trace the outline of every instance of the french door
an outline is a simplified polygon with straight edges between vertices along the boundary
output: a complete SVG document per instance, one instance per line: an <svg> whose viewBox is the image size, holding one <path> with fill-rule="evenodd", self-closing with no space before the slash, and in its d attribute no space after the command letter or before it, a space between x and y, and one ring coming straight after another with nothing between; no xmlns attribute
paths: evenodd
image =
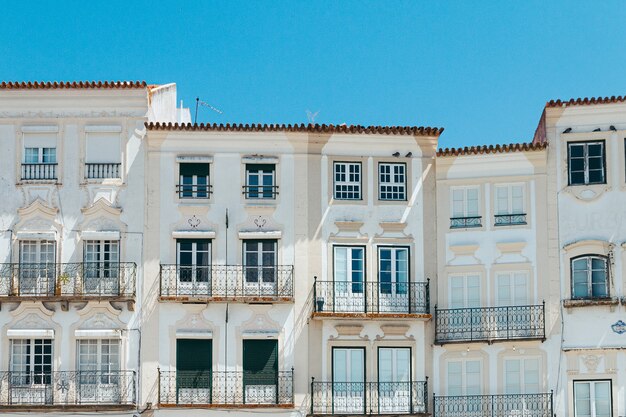
<svg viewBox="0 0 626 417"><path fill-rule="evenodd" d="M534 334L537 328L541 328L540 317L535 315L526 309L523 310L515 307L530 305L529 295L528 274L522 271L520 272L503 272L496 275L497 284L496 304L499 308L496 313L493 332L496 338L498 335L512 337L522 337Z"/></svg>
<svg viewBox="0 0 626 417"><path fill-rule="evenodd" d="M18 284L19 294L23 295L27 294L34 295L49 295L54 294L55 281L56 277L55 252L55 242L46 240L26 240L20 242L20 253L19 282Z"/></svg>
<svg viewBox="0 0 626 417"><path fill-rule="evenodd" d="M86 240L84 248L84 288L85 294L92 295L119 295L120 287L119 240Z"/></svg>
<svg viewBox="0 0 626 417"><path fill-rule="evenodd" d="M364 414L366 410L365 395L365 352L364 348L333 348L333 414L344 413Z"/></svg>
<svg viewBox="0 0 626 417"><path fill-rule="evenodd" d="M176 339L176 402L183 404L210 404L212 401L212 339Z"/></svg>
<svg viewBox="0 0 626 417"><path fill-rule="evenodd" d="M458 338L468 338L480 336L481 331L488 331L488 327L481 324L482 320L479 308L481 307L481 296L480 275L472 274L466 275L451 275L449 278L449 307L454 310L450 316L449 327L450 336Z"/></svg>
<svg viewBox="0 0 626 417"><path fill-rule="evenodd" d="M411 383L411 352L410 348L379 348L378 353L378 404L380 413L408 413L411 409L412 402Z"/></svg>
<svg viewBox="0 0 626 417"><path fill-rule="evenodd" d="M410 313L409 284L409 252L408 248L388 247L379 247L379 273L378 296L378 308L380 312Z"/></svg>
<svg viewBox="0 0 626 417"><path fill-rule="evenodd" d="M365 312L366 305L365 298L365 285L364 281L365 273L365 256L363 247L352 247L336 246L334 249L334 298L333 303L335 311L342 312Z"/></svg>
<svg viewBox="0 0 626 417"><path fill-rule="evenodd" d="M51 404L53 399L52 390L52 339L11 339L11 347L10 366L11 372L9 384L10 400L12 404Z"/></svg>
<svg viewBox="0 0 626 417"><path fill-rule="evenodd" d="M251 404L278 404L278 340L243 340L243 374L244 396L244 403Z"/></svg>
<svg viewBox="0 0 626 417"><path fill-rule="evenodd" d="M244 240L243 244L244 264L244 295L249 296L273 296L277 295L277 241L266 239L264 240Z"/></svg>
<svg viewBox="0 0 626 417"><path fill-rule="evenodd" d="M122 394L120 390L121 386L120 381L120 351L119 340L115 339L86 339L78 341L78 368L79 374L77 379L79 402L83 404L90 403L106 403L115 404L120 402Z"/></svg>
<svg viewBox="0 0 626 417"><path fill-rule="evenodd" d="M177 239L177 246L178 284L178 293L184 295L200 295L211 296L211 241L206 239L199 240L189 239Z"/></svg>

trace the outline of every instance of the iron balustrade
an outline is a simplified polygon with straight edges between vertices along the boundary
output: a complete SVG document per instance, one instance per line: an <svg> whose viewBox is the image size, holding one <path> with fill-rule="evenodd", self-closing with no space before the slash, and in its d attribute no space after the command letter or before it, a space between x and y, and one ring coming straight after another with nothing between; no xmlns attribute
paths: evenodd
<svg viewBox="0 0 626 417"><path fill-rule="evenodd" d="M121 178L120 171L121 163L85 163L85 177L88 179L114 179Z"/></svg>
<svg viewBox="0 0 626 417"><path fill-rule="evenodd" d="M57 163L37 163L33 164L29 163L21 163L21 180L57 180Z"/></svg>
<svg viewBox="0 0 626 417"><path fill-rule="evenodd" d="M294 401L293 369L287 371L269 372L221 371L159 371L159 404L163 406L210 405L293 405Z"/></svg>
<svg viewBox="0 0 626 417"><path fill-rule="evenodd" d="M458 217L450 218L450 228L464 228L481 227L483 223L481 222L482 218L481 216L474 216L472 217Z"/></svg>
<svg viewBox="0 0 626 417"><path fill-rule="evenodd" d="M35 373L31 372L18 372L6 371L0 373L0 406L37 406L108 405L127 405L131 406L135 404L136 380L136 371L60 371Z"/></svg>
<svg viewBox="0 0 626 417"><path fill-rule="evenodd" d="M397 382L317 382L313 379L311 383L311 415L356 414L381 415L394 414L419 414L428 412L428 386L427 381Z"/></svg>
<svg viewBox="0 0 626 417"><path fill-rule="evenodd" d="M167 264L169 265L161 265L160 276L160 293L162 297L175 297L218 298L232 299L239 298L272 298L293 299L293 265L261 266L229 265L210 265L204 266Z"/></svg>
<svg viewBox="0 0 626 417"><path fill-rule="evenodd" d="M435 306L435 324L436 328L435 343L440 344L460 342L506 340L533 339L545 340L545 302L540 305L511 306L495 307L447 309L439 309Z"/></svg>
<svg viewBox="0 0 626 417"><path fill-rule="evenodd" d="M278 194L279 194L277 185L242 185L244 195L246 199L275 199Z"/></svg>
<svg viewBox="0 0 626 417"><path fill-rule="evenodd" d="M73 296L88 297L134 297L136 285L136 264L131 262L82 262L78 263L8 263L0 264L0 298L5 297L69 297Z"/></svg>
<svg viewBox="0 0 626 417"><path fill-rule="evenodd" d="M553 395L550 391L549 393L523 394L481 395L457 396L434 396L434 404L433 417L553 417Z"/></svg>
<svg viewBox="0 0 626 417"><path fill-rule="evenodd" d="M526 225L527 223L526 218L526 214L505 214L503 215L495 215L494 218L495 221L494 226L520 225Z"/></svg>
<svg viewBox="0 0 626 417"><path fill-rule="evenodd" d="M313 297L314 303L314 312L319 313L363 313L386 314L428 314L430 310L429 287L429 281L423 282L361 282L339 281L316 281L314 285Z"/></svg>
<svg viewBox="0 0 626 417"><path fill-rule="evenodd" d="M212 185L208 184L202 184L204 185L196 184L177 184L176 189L179 198L184 199L209 199L212 194Z"/></svg>

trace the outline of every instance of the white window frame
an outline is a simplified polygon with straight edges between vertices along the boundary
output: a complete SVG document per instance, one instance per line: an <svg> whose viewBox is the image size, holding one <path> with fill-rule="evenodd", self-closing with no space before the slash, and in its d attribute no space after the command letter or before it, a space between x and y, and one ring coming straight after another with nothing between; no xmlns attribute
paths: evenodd
<svg viewBox="0 0 626 417"><path fill-rule="evenodd" d="M495 275L495 297L496 305L501 306L522 306L529 305L531 300L530 293L530 275L528 271L498 271ZM508 303L502 303L500 297L501 279L507 279L510 293ZM520 297L519 288L520 287L516 281L518 277L523 277L525 281L523 297ZM523 298L524 302L518 302L518 300Z"/></svg>
<svg viewBox="0 0 626 417"><path fill-rule="evenodd" d="M570 282L572 299L587 299L606 298L610 297L610 266L608 257L596 254L587 254L570 259ZM605 268L605 282L606 297L593 297L593 282L592 278L593 268L592 270L593 259L598 259L604 262ZM587 263L587 292L585 296L581 297L580 296L576 297L574 293L574 262L585 259Z"/></svg>
<svg viewBox="0 0 626 417"><path fill-rule="evenodd" d="M77 369L80 373L84 383L91 381L95 382L96 378L92 378L88 375L81 374L84 372L87 374L91 373L98 376L98 382L107 384L115 382L119 375L121 364L121 345L119 339L79 339L77 342L77 353L76 357L77 363ZM86 355L81 352L81 346L96 347L96 353L88 352ZM96 363L83 362L83 357L95 355ZM107 353L108 359L106 363L103 360L105 355L103 352L105 343L108 347L109 352ZM117 350L117 352L112 353L110 348L114 346Z"/></svg>
<svg viewBox="0 0 626 417"><path fill-rule="evenodd" d="M333 195L335 200L363 200L361 183L362 185L362 162L336 161L333 164ZM359 167L355 172L350 172L350 167ZM350 176L358 177L358 180L351 181ZM338 167L344 167L343 173L338 171ZM343 178L338 180L338 176Z"/></svg>
<svg viewBox="0 0 626 417"><path fill-rule="evenodd" d="M503 358L503 394L536 394L542 392L542 362L539 356L508 356ZM508 372L508 363L518 362L519 372L518 378L519 390L514 392L509 392L508 385L507 370ZM528 361L536 361L537 369L536 368L537 376L537 389L526 389L529 383L528 379L530 371L527 365Z"/></svg>
<svg viewBox="0 0 626 417"><path fill-rule="evenodd" d="M449 308L455 309L458 308L479 308L482 304L482 286L483 284L482 279L482 275L479 273L474 273L458 274L448 274L448 298ZM453 301L452 297L453 293L452 288L452 280L456 278L456 279L460 278L463 279L463 307L459 307L453 306ZM471 300L468 297L468 278L478 278L478 288L479 298L476 306L469 306Z"/></svg>
<svg viewBox="0 0 626 417"><path fill-rule="evenodd" d="M611 417L613 414L612 380L608 379L600 379L596 380L577 380L573 381L574 413L575 417L607 417L606 415L601 415L597 414L596 407L596 401L597 399L595 393L596 388L596 384L601 383L608 383L609 387L609 412L608 417ZM588 384L590 393L589 404L590 414L583 414L579 413L578 406L578 401L576 397L576 386L579 384Z"/></svg>
<svg viewBox="0 0 626 417"><path fill-rule="evenodd" d="M407 201L407 163L401 163L379 162L378 168L379 190L379 201ZM401 176L404 181L397 182L396 180L396 176ZM388 176L391 181L383 181L383 176ZM388 168L389 172L383 172L383 168ZM396 172L396 169L401 169L401 172ZM391 197L382 197L385 195L391 195Z"/></svg>
<svg viewBox="0 0 626 417"><path fill-rule="evenodd" d="M452 204L450 205L451 211L451 218L481 217L480 213L481 209L480 198L481 198L480 187L478 186L466 186L464 187L452 187L450 193L450 200ZM454 208L454 195L455 191L463 191L463 213L455 213ZM468 190L476 190L477 197L476 198L477 203L476 206L476 213L470 213L468 205Z"/></svg>
<svg viewBox="0 0 626 417"><path fill-rule="evenodd" d="M353 288L353 284L360 284L362 291L355 293L363 293L364 291L366 274L366 263L365 246L353 246L337 245L333 247L333 279L334 283L343 282L350 284L349 287ZM352 270L353 251L360 250L362 254L362 258L363 270L361 271L361 281L357 282L353 281L352 277L354 272L360 272ZM341 249L346 249L346 263L345 280L337 280L337 251Z"/></svg>
<svg viewBox="0 0 626 417"><path fill-rule="evenodd" d="M277 194L278 194L276 182L276 163L246 163L245 172L246 170L245 186L246 186L244 194L246 199L263 199L267 200L276 199ZM271 171L251 171L250 167L255 166L271 166L273 167ZM257 178L257 185L250 184L250 179L255 177ZM269 178L271 179L271 184L264 184L264 179ZM269 191L265 191L265 187L270 187ZM251 188L256 188L256 191L251 191ZM251 196L251 194L256 194L255 196Z"/></svg>
<svg viewBox="0 0 626 417"><path fill-rule="evenodd" d="M197 199L195 198L208 199L211 195L210 172L211 168L209 162L180 162L178 168L179 174L178 195L180 199ZM181 168L183 164L186 165L208 165L208 172L206 176L192 175L185 175L181 174ZM191 176L191 184L186 184L183 182L183 178L187 178ZM199 184L199 178L206 178L206 184ZM185 187L191 187L191 190L186 190ZM203 190L199 190L201 186Z"/></svg>
<svg viewBox="0 0 626 417"><path fill-rule="evenodd" d="M607 183L606 174L607 174L606 159L606 146L604 140L598 140L596 141L572 142L567 142L567 147L568 153L567 157L568 175L568 185L573 186L582 185L605 184ZM590 158L588 149L589 145L601 145L601 149L602 153L601 157L602 161L602 180L599 182L590 182L589 177L589 160ZM573 159L582 159L584 164L583 172L584 174L584 183L572 183L572 165L571 163ZM571 157L571 151L572 147L577 147L582 145L583 149L583 157Z"/></svg>
<svg viewBox="0 0 626 417"><path fill-rule="evenodd" d="M481 395L483 391L487 391L486 387L483 387L483 361L479 358L457 358L453 359L446 360L446 385L447 395L461 396L468 395ZM450 363L461 363L461 381L460 392L451 393L450 378ZM478 382L476 386L468 386L468 372L467 367L469 362L474 363L478 363L479 368L478 377ZM478 389L475 391L469 389L469 388Z"/></svg>
<svg viewBox="0 0 626 417"><path fill-rule="evenodd" d="M525 184L521 183L516 183L514 184L496 185L494 195L495 215L514 215L525 214L526 200ZM519 187L522 193L521 197L522 201L520 210L513 210L513 189ZM500 200L498 193L500 189L505 189L507 193L507 197L506 210L503 211L499 205Z"/></svg>
<svg viewBox="0 0 626 417"><path fill-rule="evenodd" d="M24 147L24 164L57 164L57 156L56 147ZM27 161L27 155L28 151L28 150L37 149L37 161L33 162ZM45 150L54 150L54 160L50 161L44 161L44 156Z"/></svg>
<svg viewBox="0 0 626 417"><path fill-rule="evenodd" d="M15 372L18 384L46 384L44 376L52 382L52 375L54 371L54 342L52 339L30 338L25 339L10 339L10 366L11 372ZM41 353L42 361L40 367L49 366L50 373L43 371L39 373L35 373L34 369L35 365L35 356L36 358L35 347L39 343L42 348L46 345L50 345L50 354ZM18 345L29 346L30 353L20 353L16 354L16 348ZM15 363L18 356L24 358L19 364ZM48 358L50 362L44 363L43 358ZM19 365L20 369L16 369L16 365Z"/></svg>

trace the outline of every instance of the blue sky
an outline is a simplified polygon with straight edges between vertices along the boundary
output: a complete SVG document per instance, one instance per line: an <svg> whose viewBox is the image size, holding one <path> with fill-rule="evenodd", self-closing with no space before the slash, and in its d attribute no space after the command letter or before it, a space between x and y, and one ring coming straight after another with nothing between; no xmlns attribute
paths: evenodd
<svg viewBox="0 0 626 417"><path fill-rule="evenodd" d="M222 116L203 108L197 121L225 123L307 123L306 109L318 113L316 123L444 126L440 146L503 143L530 140L547 99L626 94L626 4L623 0L583 1L365 1L136 1L0 2L0 79L5 81L48 80L145 80L150 83L177 82L179 95L189 107L194 105L196 95L223 111Z"/></svg>

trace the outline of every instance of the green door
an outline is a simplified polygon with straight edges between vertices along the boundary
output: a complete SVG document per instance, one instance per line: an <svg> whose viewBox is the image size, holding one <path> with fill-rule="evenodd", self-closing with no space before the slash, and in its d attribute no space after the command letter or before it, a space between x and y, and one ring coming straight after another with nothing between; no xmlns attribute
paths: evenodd
<svg viewBox="0 0 626 417"><path fill-rule="evenodd" d="M177 402L182 403L211 403L211 380L212 358L212 339L177 339L176 351L177 371L176 377L177 385Z"/></svg>
<svg viewBox="0 0 626 417"><path fill-rule="evenodd" d="M278 349L277 340L243 340L243 367L244 401L247 403L277 403L278 399Z"/></svg>

